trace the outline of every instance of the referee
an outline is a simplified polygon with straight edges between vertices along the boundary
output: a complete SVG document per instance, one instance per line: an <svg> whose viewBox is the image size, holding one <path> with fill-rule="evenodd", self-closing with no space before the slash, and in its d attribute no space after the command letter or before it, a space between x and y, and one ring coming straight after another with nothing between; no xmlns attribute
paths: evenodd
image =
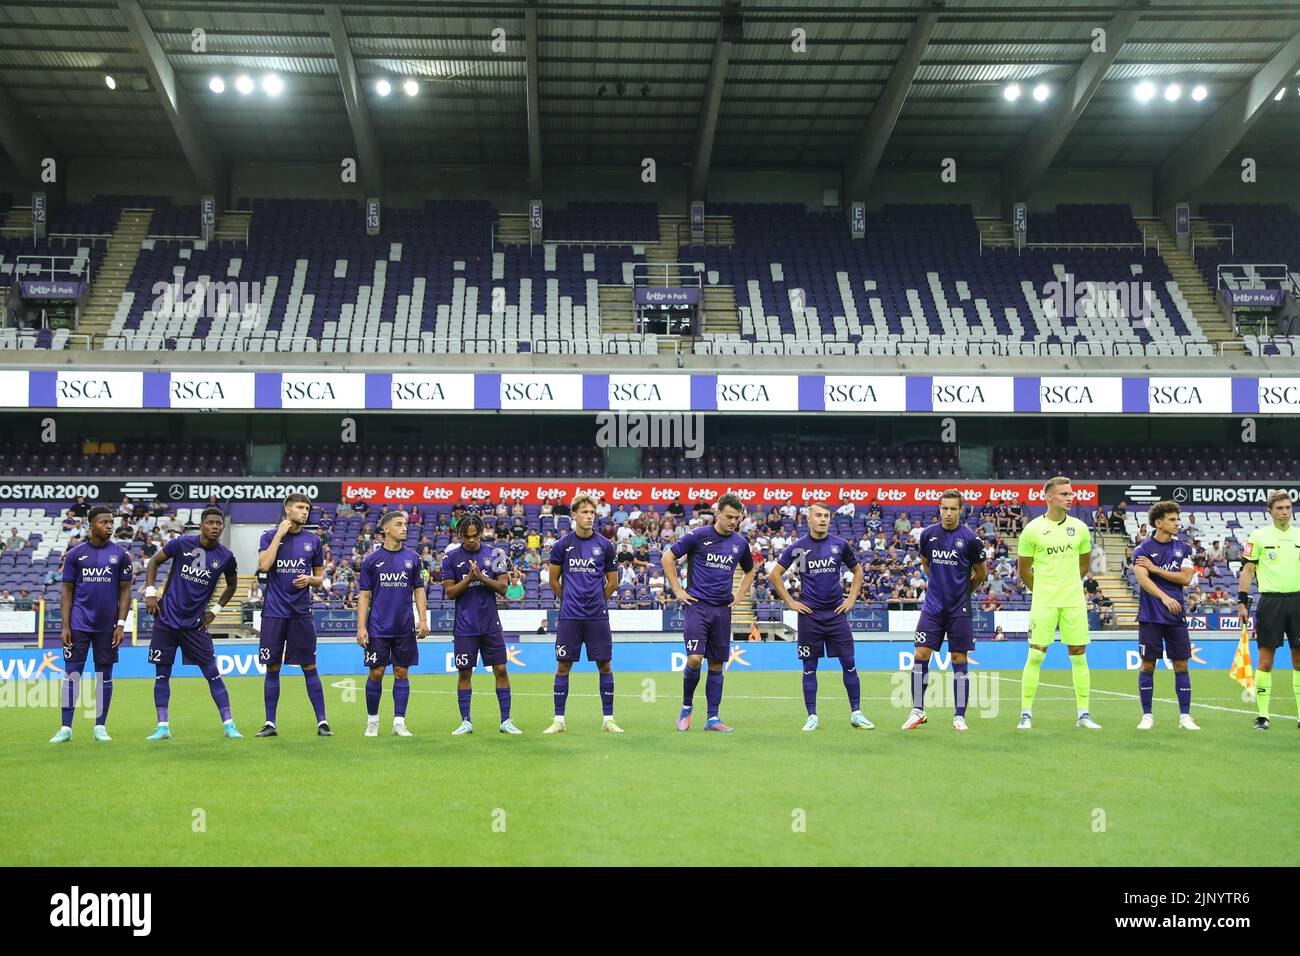
<svg viewBox="0 0 1300 956"><path fill-rule="evenodd" d="M1287 492L1278 490L1268 495L1267 506L1273 523L1253 531L1243 552L1244 561L1240 577L1238 614L1243 626L1248 620L1251 599L1249 593L1252 580L1258 573L1260 598L1256 616L1256 639L1259 661L1255 680L1258 715L1253 724L1254 729L1268 730L1274 655L1286 635L1291 646L1293 690L1300 710L1300 531L1292 523L1292 503Z"/></svg>

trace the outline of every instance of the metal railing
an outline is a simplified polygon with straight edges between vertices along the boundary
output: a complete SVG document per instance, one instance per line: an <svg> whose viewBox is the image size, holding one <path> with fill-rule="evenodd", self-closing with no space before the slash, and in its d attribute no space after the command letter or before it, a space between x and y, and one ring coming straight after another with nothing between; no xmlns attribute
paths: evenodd
<svg viewBox="0 0 1300 956"><path fill-rule="evenodd" d="M1250 281L1250 277L1246 275L1238 276L1231 275L1231 270L1251 270L1259 282L1279 282L1285 290L1293 282L1288 264L1283 263L1230 263L1217 265L1215 293L1225 289L1241 289L1268 288L1263 285L1243 286L1229 283L1228 279L1238 279ZM1271 270L1272 274L1264 274L1261 270Z"/></svg>
<svg viewBox="0 0 1300 956"><path fill-rule="evenodd" d="M712 217L706 216L704 220L703 245L722 245L721 236L723 225L729 221L731 217ZM689 222L679 222L675 224L674 239L678 247L694 245L691 226Z"/></svg>
<svg viewBox="0 0 1300 956"><path fill-rule="evenodd" d="M80 270L58 267L55 263L62 262L74 263L81 257L73 256L61 256L25 254L18 256L15 262L15 278L24 281L77 281L89 284L91 280L89 257L87 257ZM32 264L37 265L38 270L34 276L24 268ZM48 274L44 269L45 263L49 263ZM24 272L19 274L20 268ZM56 276L56 272L62 273Z"/></svg>
<svg viewBox="0 0 1300 956"><path fill-rule="evenodd" d="M296 353L345 355L352 354L520 354L520 345L528 345L528 351L544 354L629 354L658 354L652 343L635 334L614 335L609 339L538 338L532 339L482 338L362 337L340 336L329 337L285 336L267 333L240 336L219 340L196 336L151 334L70 333L67 340L78 342L88 349L105 349L119 351L183 351L238 354ZM0 342L0 348L19 347L6 341ZM651 346L643 353L637 347Z"/></svg>
<svg viewBox="0 0 1300 956"><path fill-rule="evenodd" d="M1230 243L1230 254L1235 255L1235 229L1232 223L1207 223L1212 232L1208 241L1214 244L1216 248L1220 242L1226 241ZM1195 232L1192 230L1190 245L1192 258L1195 256L1197 242Z"/></svg>

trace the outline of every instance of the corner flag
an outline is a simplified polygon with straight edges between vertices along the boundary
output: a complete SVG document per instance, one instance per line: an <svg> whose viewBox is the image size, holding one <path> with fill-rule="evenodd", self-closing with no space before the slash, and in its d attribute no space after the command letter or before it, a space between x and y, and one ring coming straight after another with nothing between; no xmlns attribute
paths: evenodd
<svg viewBox="0 0 1300 956"><path fill-rule="evenodd" d="M1243 688L1250 689L1254 687L1254 673L1252 668L1249 644L1249 628L1243 624L1241 631L1241 636L1230 671L1230 676L1241 684Z"/></svg>

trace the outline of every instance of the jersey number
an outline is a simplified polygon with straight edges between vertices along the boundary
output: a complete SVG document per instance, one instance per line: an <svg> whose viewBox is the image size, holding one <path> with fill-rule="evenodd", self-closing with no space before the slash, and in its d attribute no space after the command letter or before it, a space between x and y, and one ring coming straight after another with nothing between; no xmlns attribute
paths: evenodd
<svg viewBox="0 0 1300 956"><path fill-rule="evenodd" d="M805 659L811 657L811 647L808 645L798 645L798 656Z"/></svg>
<svg viewBox="0 0 1300 956"><path fill-rule="evenodd" d="M567 649L564 645L556 644L556 653L557 657L565 657Z"/></svg>
<svg viewBox="0 0 1300 956"><path fill-rule="evenodd" d="M377 652L369 651L364 653L363 657L366 664L371 665L375 665L377 662Z"/></svg>
<svg viewBox="0 0 1300 956"><path fill-rule="evenodd" d="M151 648L149 652L148 659L150 663L159 663L161 660L161 649L157 649Z"/></svg>
<svg viewBox="0 0 1300 956"><path fill-rule="evenodd" d="M259 648L259 656L262 661L269 661L271 658L271 652L269 648Z"/></svg>
<svg viewBox="0 0 1300 956"><path fill-rule="evenodd" d="M694 651L698 649L699 642L698 639L687 640L686 642L687 650Z"/></svg>

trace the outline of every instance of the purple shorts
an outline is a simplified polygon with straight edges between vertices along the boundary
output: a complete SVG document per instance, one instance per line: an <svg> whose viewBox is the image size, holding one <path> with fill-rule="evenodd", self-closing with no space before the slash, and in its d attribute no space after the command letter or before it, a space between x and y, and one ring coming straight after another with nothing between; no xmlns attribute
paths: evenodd
<svg viewBox="0 0 1300 956"><path fill-rule="evenodd" d="M499 629L489 633L470 635L454 634L454 660L457 668L474 668L480 657L485 667L507 663L507 653L503 631Z"/></svg>
<svg viewBox="0 0 1300 956"><path fill-rule="evenodd" d="M731 607L714 605L699 601L684 608L684 645L687 655L702 655L710 662L725 663L730 659L731 627Z"/></svg>
<svg viewBox="0 0 1300 956"><path fill-rule="evenodd" d="M419 664L419 652L415 632L398 637L382 637L370 635L367 646L363 648L363 664L369 668L387 668L390 663L395 667L413 667Z"/></svg>
<svg viewBox="0 0 1300 956"><path fill-rule="evenodd" d="M73 663L84 663L89 652L93 647L93 655L96 668L116 664L119 658L118 648L113 647L112 640L113 630L98 633L72 630L72 646L63 648L64 660Z"/></svg>
<svg viewBox="0 0 1300 956"><path fill-rule="evenodd" d="M810 614L800 614L798 621L798 657L802 660L812 658L830 657L842 659L854 659L855 649L847 617L843 614L838 614L832 609L815 610Z"/></svg>
<svg viewBox="0 0 1300 956"><path fill-rule="evenodd" d="M557 660L579 661L581 650L585 644L587 661L600 662L612 660L612 637L608 619L586 620L571 620L561 619L558 623L555 650Z"/></svg>
<svg viewBox="0 0 1300 956"><path fill-rule="evenodd" d="M917 647L923 646L935 650L941 649L946 633L950 651L966 653L974 649L974 639L972 618L968 615L942 614L937 615L923 610L918 620L914 642Z"/></svg>
<svg viewBox="0 0 1300 956"><path fill-rule="evenodd" d="M148 655L148 663L170 667L174 662L177 647L182 650L182 664L200 666L216 664L213 640L208 632L195 628L179 630L155 623L152 633Z"/></svg>
<svg viewBox="0 0 1300 956"><path fill-rule="evenodd" d="M312 617L270 618L263 616L261 620L259 659L262 664L316 665L317 638Z"/></svg>
<svg viewBox="0 0 1300 956"><path fill-rule="evenodd" d="M1145 661L1159 661L1166 651L1170 660L1185 660L1191 657L1191 644L1188 629L1185 625L1169 625L1139 622L1138 627L1138 636L1141 659Z"/></svg>

